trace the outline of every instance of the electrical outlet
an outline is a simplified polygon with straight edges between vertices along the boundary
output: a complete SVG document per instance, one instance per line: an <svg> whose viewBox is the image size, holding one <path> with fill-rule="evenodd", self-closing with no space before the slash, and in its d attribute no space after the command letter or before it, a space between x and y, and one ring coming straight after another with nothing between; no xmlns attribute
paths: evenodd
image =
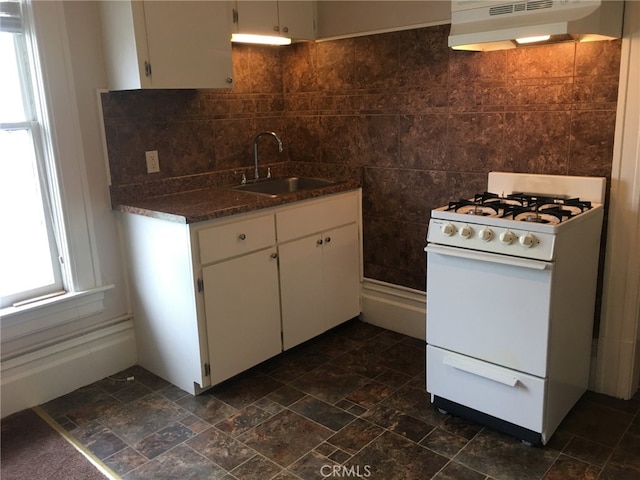
<svg viewBox="0 0 640 480"><path fill-rule="evenodd" d="M147 173L157 173L160 171L158 151L154 150L154 151L145 151L147 169Z"/></svg>

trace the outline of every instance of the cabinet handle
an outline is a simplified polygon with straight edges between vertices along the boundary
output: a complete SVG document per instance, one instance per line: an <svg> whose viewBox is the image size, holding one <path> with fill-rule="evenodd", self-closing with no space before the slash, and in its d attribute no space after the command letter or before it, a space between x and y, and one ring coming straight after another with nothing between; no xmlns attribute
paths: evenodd
<svg viewBox="0 0 640 480"><path fill-rule="evenodd" d="M245 240L246 238L246 234L243 233L239 235L238 238L240 240Z"/></svg>
<svg viewBox="0 0 640 480"><path fill-rule="evenodd" d="M318 239L317 241L317 245L321 245L323 244L323 240L322 239Z"/></svg>
<svg viewBox="0 0 640 480"><path fill-rule="evenodd" d="M273 26L275 27L273 28L275 32L279 32L279 26L275 25L277 26Z"/></svg>
<svg viewBox="0 0 640 480"><path fill-rule="evenodd" d="M283 30L284 33L288 33L289 29L288 31L288 27L284 27Z"/></svg>
<svg viewBox="0 0 640 480"><path fill-rule="evenodd" d="M330 243L331 241L331 237L326 237L325 240L326 243Z"/></svg>
<svg viewBox="0 0 640 480"><path fill-rule="evenodd" d="M272 259L276 259L278 258L278 254L275 252L270 255L270 256Z"/></svg>
<svg viewBox="0 0 640 480"><path fill-rule="evenodd" d="M232 77L227 77L226 80L226 82L230 84L234 82L233 81Z"/></svg>

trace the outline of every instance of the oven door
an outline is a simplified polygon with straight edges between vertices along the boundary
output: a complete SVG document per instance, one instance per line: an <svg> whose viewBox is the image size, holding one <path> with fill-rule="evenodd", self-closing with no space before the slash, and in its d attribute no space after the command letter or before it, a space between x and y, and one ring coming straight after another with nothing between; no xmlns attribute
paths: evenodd
<svg viewBox="0 0 640 480"><path fill-rule="evenodd" d="M428 261L427 270L427 343L431 345L540 377L545 377L547 372L547 355L552 284L553 263L430 244L426 248Z"/></svg>

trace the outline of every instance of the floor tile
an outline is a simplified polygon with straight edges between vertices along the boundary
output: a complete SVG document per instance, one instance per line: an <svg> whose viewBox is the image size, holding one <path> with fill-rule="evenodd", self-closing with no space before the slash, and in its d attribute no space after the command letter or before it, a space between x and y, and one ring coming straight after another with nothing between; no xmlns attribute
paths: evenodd
<svg viewBox="0 0 640 480"><path fill-rule="evenodd" d="M586 400L577 404L572 411L569 412L563 423L563 428L572 433L605 445L613 447L620 440L626 429L631 422L633 415L620 410L614 409L592 401Z"/></svg>
<svg viewBox="0 0 640 480"><path fill-rule="evenodd" d="M321 443L334 433L331 430L307 419L289 410L285 410L238 438L245 443L282 467L286 467Z"/></svg>
<svg viewBox="0 0 640 480"><path fill-rule="evenodd" d="M279 466L260 455L256 455L231 471L231 473L237 480L265 480L270 479L280 473L283 470Z"/></svg>
<svg viewBox="0 0 640 480"><path fill-rule="evenodd" d="M362 419L357 419L351 423L334 435L329 438L328 442L345 451L351 454L355 454L384 432L382 428Z"/></svg>
<svg viewBox="0 0 640 480"><path fill-rule="evenodd" d="M176 404L159 395L154 393L132 403L127 408L100 418L100 422L129 444L134 444L145 437L174 423L186 416L186 411Z"/></svg>
<svg viewBox="0 0 640 480"><path fill-rule="evenodd" d="M218 429L234 437L236 437L271 417L271 414L259 408L254 405L250 405L229 416L215 425Z"/></svg>
<svg viewBox="0 0 640 480"><path fill-rule="evenodd" d="M135 449L149 459L152 459L195 435L192 431L180 423L176 423L146 437L141 440L134 445Z"/></svg>
<svg viewBox="0 0 640 480"><path fill-rule="evenodd" d="M470 441L455 458L456 461L474 470L502 480L536 480L541 478L558 457L558 452L549 449L530 447L516 439L489 429L484 429Z"/></svg>
<svg viewBox="0 0 640 480"><path fill-rule="evenodd" d="M372 479L428 479L435 475L448 462L447 458L391 432L385 432L347 462L347 466L358 468L363 472L368 470Z"/></svg>
<svg viewBox="0 0 640 480"><path fill-rule="evenodd" d="M368 411L361 416L363 418L380 426L408 438L413 441L418 442L434 429L434 427L404 413L383 405L379 405Z"/></svg>
<svg viewBox="0 0 640 480"><path fill-rule="evenodd" d="M472 470L465 466L455 462L450 462L439 472L435 475L434 480L485 480L486 476L478 472Z"/></svg>
<svg viewBox="0 0 640 480"><path fill-rule="evenodd" d="M332 475L334 467L339 467L339 465L330 459L314 451L307 454L290 466L288 470L294 473L304 480L324 480L328 478L335 477L335 475Z"/></svg>
<svg viewBox="0 0 640 480"><path fill-rule="evenodd" d="M292 382L293 386L304 392L315 396L328 403L333 404L368 382L366 378L358 375L330 365L323 365Z"/></svg>
<svg viewBox="0 0 640 480"><path fill-rule="evenodd" d="M251 371L236 378L231 382L226 382L214 388L210 391L210 395L238 409L244 408L259 399L282 387L282 383L274 379L259 372Z"/></svg>
<svg viewBox="0 0 640 480"><path fill-rule="evenodd" d="M66 430L125 480L203 479L228 480L303 480L321 478L368 478L375 480L576 480L637 480L640 476L640 392L629 402L588 391L544 447L526 447L517 440L460 417L442 414L431 404L425 385L423 341L354 320L292 349L200 395L194 397L137 365L42 405Z"/></svg>
<svg viewBox="0 0 640 480"><path fill-rule="evenodd" d="M123 480L212 480L217 480L222 478L227 472L191 449L187 445L182 444L137 468L123 476Z"/></svg>
<svg viewBox="0 0 640 480"><path fill-rule="evenodd" d="M176 403L187 411L211 424L214 424L222 420L235 413L236 409L219 400L213 396L206 393L198 396L190 396L179 399Z"/></svg>
<svg viewBox="0 0 640 480"><path fill-rule="evenodd" d="M560 455L560 457L555 461L550 469L545 475L543 480L595 480L600 472L600 468L598 467L565 455Z"/></svg>
<svg viewBox="0 0 640 480"><path fill-rule="evenodd" d="M341 409L313 397L309 396L305 397L291 405L290 409L336 432L355 419L355 416Z"/></svg>
<svg viewBox="0 0 640 480"><path fill-rule="evenodd" d="M103 460L108 467L117 474L121 476L138 467L148 462L148 458L142 455L130 446L117 452Z"/></svg>
<svg viewBox="0 0 640 480"><path fill-rule="evenodd" d="M215 428L211 428L188 440L184 443L203 456L212 461L226 470L231 470L253 457L257 453L248 446Z"/></svg>
<svg viewBox="0 0 640 480"><path fill-rule="evenodd" d="M93 421L80 426L72 432L74 437L82 444L88 448L94 455L100 459L104 459L127 447L127 443L112 431L101 423L97 421Z"/></svg>

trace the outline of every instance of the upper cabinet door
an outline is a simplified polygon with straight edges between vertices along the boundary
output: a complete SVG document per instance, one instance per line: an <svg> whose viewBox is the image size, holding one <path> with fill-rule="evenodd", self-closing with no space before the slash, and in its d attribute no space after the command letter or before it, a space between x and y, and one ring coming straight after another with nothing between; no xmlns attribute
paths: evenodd
<svg viewBox="0 0 640 480"><path fill-rule="evenodd" d="M153 88L210 88L231 87L229 80L232 76L231 45L231 10L228 2L206 1L146 1L144 5L151 74L151 83Z"/></svg>
<svg viewBox="0 0 640 480"><path fill-rule="evenodd" d="M236 28L238 33L242 33L262 35L279 35L278 5L278 1L249 1L239 0L237 3L238 20Z"/></svg>
<svg viewBox="0 0 640 480"><path fill-rule="evenodd" d="M169 88L228 88L232 87L231 32L233 6L231 2L177 1L106 1L101 4L105 58L109 77L109 88L113 90L148 88L164 89Z"/></svg>
<svg viewBox="0 0 640 480"><path fill-rule="evenodd" d="M281 35L289 37L293 39L307 39L311 40L316 38L316 1L278 1L278 8L279 22Z"/></svg>
<svg viewBox="0 0 640 480"><path fill-rule="evenodd" d="M252 1L238 0L236 4L237 12L237 22L236 31L240 33L283 36L295 39L306 39L311 40L315 39L316 2L312 0L286 1Z"/></svg>

